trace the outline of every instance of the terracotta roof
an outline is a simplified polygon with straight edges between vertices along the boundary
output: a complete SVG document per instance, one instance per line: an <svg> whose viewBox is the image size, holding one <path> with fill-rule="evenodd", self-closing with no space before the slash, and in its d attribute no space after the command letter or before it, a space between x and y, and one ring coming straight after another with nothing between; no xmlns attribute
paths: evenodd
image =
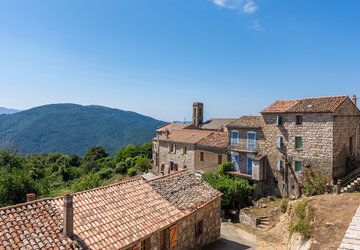
<svg viewBox="0 0 360 250"><path fill-rule="evenodd" d="M177 172L161 177L151 180L147 182L149 184L160 194L174 206L185 213L189 213L193 211L214 199L223 195L199 177L195 175L193 171L187 170Z"/></svg>
<svg viewBox="0 0 360 250"><path fill-rule="evenodd" d="M192 124L186 123L179 123L171 122L173 123L168 123L162 126L158 127L156 131L158 132L165 131L167 129L171 132L172 130L177 129L182 129L189 126L190 125Z"/></svg>
<svg viewBox="0 0 360 250"><path fill-rule="evenodd" d="M215 132L211 134L198 142L196 145L221 148L226 148L227 146L227 133L223 132Z"/></svg>
<svg viewBox="0 0 360 250"><path fill-rule="evenodd" d="M147 236L152 233L163 228L176 221L184 216L179 210L174 207L140 178L134 178L127 181L123 181L116 184L78 193L73 195L74 213L74 233L84 242L86 246L92 249L116 249L124 247ZM62 199L58 199L56 204L62 211Z"/></svg>
<svg viewBox="0 0 360 250"><path fill-rule="evenodd" d="M166 135L159 136L159 140L173 142L179 142L184 143L195 144L209 135L215 132L212 131L200 130L182 129L180 130L174 130L168 135L168 139Z"/></svg>
<svg viewBox="0 0 360 250"><path fill-rule="evenodd" d="M0 249L17 249L21 248L28 249L39 249L44 248L46 249L64 247L67 249L76 248L75 243L63 234L63 215L55 204L53 199L49 198L48 199L38 200L13 206L1 208L0 211Z"/></svg>
<svg viewBox="0 0 360 250"><path fill-rule="evenodd" d="M262 118L261 116L247 115L241 117L228 125L228 127L236 127L253 128L257 128L261 127L262 123Z"/></svg>
<svg viewBox="0 0 360 250"><path fill-rule="evenodd" d="M275 102L271 105L262 111L260 113L295 113L299 112L303 113L308 112L312 113L323 112L334 112L337 108L348 96L344 95L339 96L321 97L310 98L306 98L297 100L279 100Z"/></svg>
<svg viewBox="0 0 360 250"><path fill-rule="evenodd" d="M235 118L212 118L210 119L204 123L203 122L200 126L202 129L217 130L225 127L230 123L236 120Z"/></svg>

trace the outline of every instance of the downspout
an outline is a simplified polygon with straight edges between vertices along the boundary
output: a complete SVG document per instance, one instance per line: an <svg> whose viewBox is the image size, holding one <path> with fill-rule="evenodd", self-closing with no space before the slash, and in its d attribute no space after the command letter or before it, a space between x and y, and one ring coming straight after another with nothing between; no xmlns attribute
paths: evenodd
<svg viewBox="0 0 360 250"><path fill-rule="evenodd" d="M355 148L356 146L355 155L355 159L360 160L359 158L358 145L358 138L359 130L358 132L360 124L360 120L359 119L358 125L357 125L355 133L356 133L355 140Z"/></svg>

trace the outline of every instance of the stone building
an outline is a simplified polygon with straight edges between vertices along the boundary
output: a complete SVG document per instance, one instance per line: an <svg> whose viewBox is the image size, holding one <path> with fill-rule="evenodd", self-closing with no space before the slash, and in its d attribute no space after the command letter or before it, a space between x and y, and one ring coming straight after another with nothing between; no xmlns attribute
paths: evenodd
<svg viewBox="0 0 360 250"><path fill-rule="evenodd" d="M175 130L156 138L156 147L157 153L153 161L158 164L154 164L152 171L153 172L158 175L162 175L183 169L189 169L203 173L206 172L216 172L216 171L220 164L227 161L226 146L227 135L223 132L218 132L202 130L186 129Z"/></svg>
<svg viewBox="0 0 360 250"><path fill-rule="evenodd" d="M323 171L334 181L347 173L346 160L348 156L354 155L355 149L360 145L355 145L356 129L360 119L360 112L356 105L356 97L351 101L348 96L334 96L330 97L308 98L296 100L278 100L261 112L261 116L243 117L228 125L229 135L228 148L231 152L233 161L236 167L234 172L259 183L257 191L259 195L272 194L297 197L300 193L299 184L303 179L304 169L310 168ZM246 158L246 162L242 161Z"/></svg>
<svg viewBox="0 0 360 250"><path fill-rule="evenodd" d="M167 174L171 172L186 168L197 171L201 173L210 172L216 172L221 163L228 161L228 157L226 148L227 134L227 125L237 119L229 118L213 118L203 123L204 104L199 102L193 102L193 113L192 124L180 123L169 123L157 129L157 135L153 140L153 167L152 172L157 175Z"/></svg>
<svg viewBox="0 0 360 250"><path fill-rule="evenodd" d="M48 198L33 201L8 207L0 208L0 249L140 249L145 250L152 249L156 250L165 249L198 249L220 238L220 205L221 193L214 189L201 179L189 171L181 171L146 182L137 177L111 185L89 190L64 197Z"/></svg>

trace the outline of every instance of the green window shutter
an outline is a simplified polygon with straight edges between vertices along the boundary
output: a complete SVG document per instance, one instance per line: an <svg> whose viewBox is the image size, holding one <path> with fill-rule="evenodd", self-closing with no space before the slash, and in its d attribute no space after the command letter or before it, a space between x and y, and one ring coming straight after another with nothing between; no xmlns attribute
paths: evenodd
<svg viewBox="0 0 360 250"><path fill-rule="evenodd" d="M302 170L302 162L298 161L295 161L295 171L297 172L301 172Z"/></svg>
<svg viewBox="0 0 360 250"><path fill-rule="evenodd" d="M296 137L296 149L298 149L302 148L302 138L300 137Z"/></svg>

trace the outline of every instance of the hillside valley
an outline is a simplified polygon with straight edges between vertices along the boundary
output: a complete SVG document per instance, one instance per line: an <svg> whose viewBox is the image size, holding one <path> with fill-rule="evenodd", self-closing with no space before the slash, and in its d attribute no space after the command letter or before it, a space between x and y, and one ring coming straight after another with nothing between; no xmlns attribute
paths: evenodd
<svg viewBox="0 0 360 250"><path fill-rule="evenodd" d="M48 153L59 152L65 154L74 154L83 155L90 146L101 145L112 155L120 148L129 144L140 145L151 140L155 135L155 129L159 126L166 123L134 112L93 105L85 106L74 104L50 104L11 114L0 114L0 142L20 149L20 154L23 155L30 153Z"/></svg>

